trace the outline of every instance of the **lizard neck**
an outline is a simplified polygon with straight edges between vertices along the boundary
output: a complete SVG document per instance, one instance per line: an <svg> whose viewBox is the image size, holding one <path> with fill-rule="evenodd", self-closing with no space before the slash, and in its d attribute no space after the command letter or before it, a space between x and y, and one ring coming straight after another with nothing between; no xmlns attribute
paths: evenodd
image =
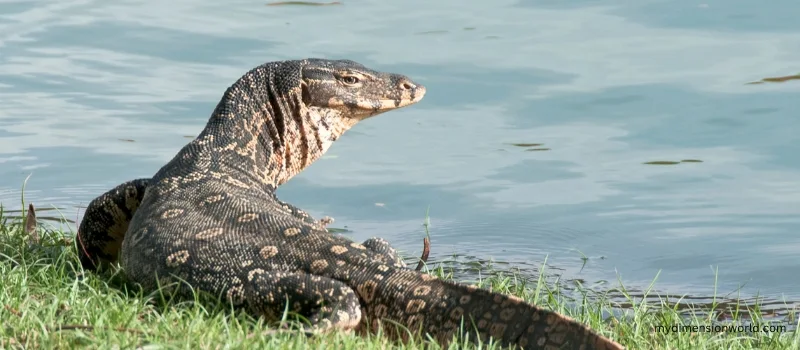
<svg viewBox="0 0 800 350"><path fill-rule="evenodd" d="M305 90L300 82L294 88L277 86L273 71L267 66L261 66L249 72L228 88L215 110L202 134L198 136L198 140L207 140L211 147L206 148L216 153L212 156L221 171L238 178L251 179L274 190L300 172L323 155L336 139L358 122L353 118L344 117L338 110L309 106L304 103Z"/></svg>

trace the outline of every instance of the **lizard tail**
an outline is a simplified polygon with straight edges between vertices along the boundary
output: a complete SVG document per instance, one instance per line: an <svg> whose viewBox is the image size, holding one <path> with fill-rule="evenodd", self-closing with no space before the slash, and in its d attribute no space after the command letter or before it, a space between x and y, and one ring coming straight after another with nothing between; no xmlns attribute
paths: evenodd
<svg viewBox="0 0 800 350"><path fill-rule="evenodd" d="M83 268L92 271L107 263L115 263L118 259L121 245L131 220L142 200L150 179L143 178L129 181L119 185L91 201L87 207L77 233L77 246L79 258Z"/></svg>
<svg viewBox="0 0 800 350"><path fill-rule="evenodd" d="M457 336L468 336L468 340L475 341L477 337L486 342L491 338L505 346L515 345L523 349L594 349L601 350L624 349L621 345L593 331L587 326L570 318L525 302L519 298L492 292L472 286L442 280L430 275L408 270L396 270L379 283L373 280L371 289L369 281L359 284L358 293L365 302L365 318L361 324L375 331L381 327L391 337L408 340L410 333L421 331L430 335L445 347ZM387 327L387 324L403 325L403 327Z"/></svg>

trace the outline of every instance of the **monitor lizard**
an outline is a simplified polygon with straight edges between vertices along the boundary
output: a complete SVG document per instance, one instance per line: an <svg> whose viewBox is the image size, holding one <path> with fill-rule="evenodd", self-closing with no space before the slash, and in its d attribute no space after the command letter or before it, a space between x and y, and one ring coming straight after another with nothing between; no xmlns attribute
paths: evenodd
<svg viewBox="0 0 800 350"><path fill-rule="evenodd" d="M308 318L311 331L351 330L376 333L380 327L389 338L409 340L409 333L390 325L400 325L413 332L425 333L444 346L456 335L468 334L527 349L622 349L621 345L560 314L536 306L515 297L441 279L431 275L405 268L403 261L385 240L374 238L360 244L325 230L326 221L316 221L306 212L277 198L275 190L324 154L336 139L361 120L420 102L427 89L404 75L375 71L351 60L306 59L268 62L250 70L227 89L201 132L150 178L132 180L119 185L91 201L78 230L79 253L82 265L89 269L118 261L128 279L150 290L180 280L179 292L190 293L189 287L220 296L255 315L276 321L288 304L289 310Z"/></svg>

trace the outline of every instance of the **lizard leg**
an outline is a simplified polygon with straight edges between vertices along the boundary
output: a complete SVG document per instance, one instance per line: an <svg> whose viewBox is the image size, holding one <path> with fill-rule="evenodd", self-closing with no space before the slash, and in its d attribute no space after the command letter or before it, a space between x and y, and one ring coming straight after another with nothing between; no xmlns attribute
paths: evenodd
<svg viewBox="0 0 800 350"><path fill-rule="evenodd" d="M379 237L373 237L364 241L362 244L364 246L368 249L383 256L387 261L389 263L396 267L401 268L406 268L407 266L403 259L398 253L395 248L392 247L388 241Z"/></svg>
<svg viewBox="0 0 800 350"><path fill-rule="evenodd" d="M352 288L340 281L303 272L268 272L261 269L252 269L247 275L249 282L244 288L244 297L249 309L271 321L276 321L282 318L284 311L288 311L304 317L309 323L307 330L325 331L334 329L351 330L357 326L361 319L361 309L358 297Z"/></svg>
<svg viewBox="0 0 800 350"><path fill-rule="evenodd" d="M319 220L316 220L309 214L305 211L289 203L283 201L277 198L277 196L273 194L273 199L293 216L302 220L307 223L319 228L326 230L326 226L334 222L333 218L326 216Z"/></svg>
<svg viewBox="0 0 800 350"><path fill-rule="evenodd" d="M381 255L386 260L385 262L399 268L403 268L407 267L406 263L393 247L389 243L388 241L378 237L372 237L362 243L366 248ZM299 218L305 222L327 231L326 226L334 222L333 218L327 216L319 220L315 220L305 211L289 203L282 201L275 196L273 196L276 201L293 216Z"/></svg>

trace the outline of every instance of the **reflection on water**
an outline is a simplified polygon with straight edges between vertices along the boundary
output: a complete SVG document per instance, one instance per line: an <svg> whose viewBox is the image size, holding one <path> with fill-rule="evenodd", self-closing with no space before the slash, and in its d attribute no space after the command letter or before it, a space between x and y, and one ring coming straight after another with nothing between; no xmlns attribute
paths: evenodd
<svg viewBox="0 0 800 350"><path fill-rule="evenodd" d="M645 162L642 164L653 165L675 165L683 163L702 163L702 160L694 159L682 159L684 160L676 161L665 161L667 160L651 161Z"/></svg>
<svg viewBox="0 0 800 350"><path fill-rule="evenodd" d="M706 2L702 5L669 1L628 2L494 1L383 2L349 1L336 6L275 6L239 1L68 0L0 3L0 202L7 209L20 209L20 184L32 173L25 195L47 218L80 218L80 207L121 181L150 176L200 130L226 87L248 69L265 61L302 57L350 58L379 69L405 73L429 87L427 98L415 107L368 121L349 132L323 158L278 191L280 196L319 217L329 215L355 239L381 235L412 254L420 249L420 223L430 207L433 258L467 253L478 261L494 258L517 267L538 266L545 259L567 279L617 281L643 288L661 271L656 287L665 294L711 295L716 276L708 266L719 268L719 289L763 296L770 300L800 300L800 282L785 275L797 267L796 253L800 250L800 136L795 129L800 83L792 74L800 70L800 23L792 18L800 3L784 0L758 4L739 0Z"/></svg>
<svg viewBox="0 0 800 350"><path fill-rule="evenodd" d="M800 74L795 74L793 75L784 76L776 77L772 77L764 78L759 81L751 82L746 84L755 85L753 84L772 83L779 83L786 82L792 80L800 80Z"/></svg>
<svg viewBox="0 0 800 350"><path fill-rule="evenodd" d="M297 1L282 1L280 2L272 2L265 4L268 6L282 6L289 5L310 6L321 6L338 5L342 5L342 2L319 2Z"/></svg>

